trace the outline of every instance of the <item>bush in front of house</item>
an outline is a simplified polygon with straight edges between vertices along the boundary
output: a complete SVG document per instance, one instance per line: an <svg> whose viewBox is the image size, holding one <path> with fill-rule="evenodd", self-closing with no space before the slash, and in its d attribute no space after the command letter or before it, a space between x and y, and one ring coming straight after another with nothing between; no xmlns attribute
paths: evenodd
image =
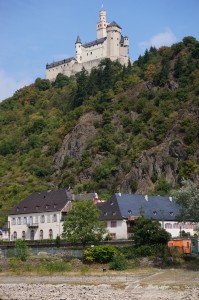
<svg viewBox="0 0 199 300"><path fill-rule="evenodd" d="M83 255L83 259L89 263L109 263L113 258L117 251L116 247L115 247L111 245L99 245L101 246L96 246L88 248L84 251Z"/></svg>
<svg viewBox="0 0 199 300"><path fill-rule="evenodd" d="M119 271L122 270L126 270L127 268L127 263L126 259L122 253L115 253L115 254L112 259L112 261L111 261L109 266L110 270L115 270Z"/></svg>

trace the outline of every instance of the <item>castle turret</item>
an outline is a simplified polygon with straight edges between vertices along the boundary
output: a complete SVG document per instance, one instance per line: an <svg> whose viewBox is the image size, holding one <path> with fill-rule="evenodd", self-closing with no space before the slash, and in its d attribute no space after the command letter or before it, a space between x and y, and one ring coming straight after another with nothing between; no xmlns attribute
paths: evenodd
<svg viewBox="0 0 199 300"><path fill-rule="evenodd" d="M76 59L78 63L81 63L82 59L82 45L81 40L78 34L75 45L76 51Z"/></svg>
<svg viewBox="0 0 199 300"><path fill-rule="evenodd" d="M106 20L106 11L103 7L100 11L100 20L97 24L97 39L100 39L106 37L107 35L106 28L108 24L109 26L109 24Z"/></svg>
<svg viewBox="0 0 199 300"><path fill-rule="evenodd" d="M108 25L107 28L107 57L111 59L111 60L115 60L119 58L120 54L120 45L122 28L114 21Z"/></svg>

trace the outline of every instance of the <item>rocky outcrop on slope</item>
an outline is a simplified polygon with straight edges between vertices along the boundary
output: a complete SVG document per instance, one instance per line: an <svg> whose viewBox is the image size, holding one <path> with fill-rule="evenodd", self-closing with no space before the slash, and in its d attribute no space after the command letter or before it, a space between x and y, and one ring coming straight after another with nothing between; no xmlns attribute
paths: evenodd
<svg viewBox="0 0 199 300"><path fill-rule="evenodd" d="M61 147L57 153L56 154L54 160L54 165L56 170L58 170L63 166L64 160L66 156L71 158L80 159L82 154L85 150L87 146L89 141L93 138L94 138L97 133L97 130L94 125L96 121L100 121L100 115L99 115L95 112L91 112L84 114L80 119L78 123L74 128L71 133L67 134L64 139Z"/></svg>

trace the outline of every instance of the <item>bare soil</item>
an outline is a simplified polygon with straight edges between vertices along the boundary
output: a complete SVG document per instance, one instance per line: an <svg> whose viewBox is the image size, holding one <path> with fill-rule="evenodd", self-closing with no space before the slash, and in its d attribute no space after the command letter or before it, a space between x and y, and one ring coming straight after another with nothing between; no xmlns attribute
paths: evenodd
<svg viewBox="0 0 199 300"><path fill-rule="evenodd" d="M87 275L78 275L74 274L66 275L41 276L31 275L16 275L0 274L0 300L33 300L37 299L46 300L44 299L52 300L56 299L61 300L86 300L90 299L101 300L109 300L107 299L120 300L127 299L136 300L140 299L145 300L193 300L199 300L199 271L194 272L186 270L178 270L172 269L166 270L148 269L142 270L138 269L131 272L123 272L115 273L108 271L106 273Z"/></svg>

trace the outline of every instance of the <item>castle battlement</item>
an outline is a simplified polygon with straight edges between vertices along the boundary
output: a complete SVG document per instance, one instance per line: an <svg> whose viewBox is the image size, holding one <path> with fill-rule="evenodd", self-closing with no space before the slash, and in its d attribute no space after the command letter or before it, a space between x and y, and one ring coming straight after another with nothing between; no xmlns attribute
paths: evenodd
<svg viewBox="0 0 199 300"><path fill-rule="evenodd" d="M46 79L54 81L59 73L69 76L81 71L83 66L89 73L93 67L97 67L102 59L108 58L113 61L117 60L123 65L127 65L129 60L129 40L127 36L122 36L122 28L114 21L110 23L106 21L106 10L102 9L99 14L100 19L97 23L96 27L97 31L97 39L93 41L86 43L82 44L80 37L78 36L75 43L76 56L59 61L51 63L46 65Z"/></svg>

